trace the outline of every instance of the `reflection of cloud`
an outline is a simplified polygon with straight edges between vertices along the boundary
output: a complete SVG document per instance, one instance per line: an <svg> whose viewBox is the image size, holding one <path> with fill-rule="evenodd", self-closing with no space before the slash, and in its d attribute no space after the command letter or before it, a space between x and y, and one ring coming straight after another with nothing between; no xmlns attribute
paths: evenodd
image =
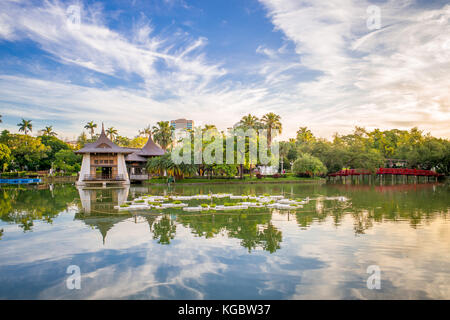
<svg viewBox="0 0 450 320"><path fill-rule="evenodd" d="M271 222L283 235L280 249L271 254L259 248L249 253L241 244L241 239L227 237L225 233L220 233L212 239L193 235L193 230L175 221L178 230L170 245L159 245L149 230L148 220L127 218L111 227L103 246L100 232L86 225L83 221L74 219L75 209L63 212L55 218L52 225L35 220L34 231L24 234L16 224L1 225L6 234L0 242L0 297L102 299L100 298L233 299L241 298L302 299L318 298L341 299L450 298L450 225L447 217L440 213L449 211L434 202L428 208L431 218L410 226L415 212L396 221L387 219L374 221L370 210L362 206L346 207L337 225L333 215L341 203L323 199L327 196L347 195L355 203L361 200L352 191L309 185L274 185L269 187L272 193L292 192L292 198L307 195L318 198L322 192L323 216L333 213L319 222L317 213L311 214L310 210L315 208L314 200L296 213L273 210ZM82 290L67 291L65 284L67 265L79 264L82 274ZM382 291L371 291L366 288L367 265L378 264L382 272ZM177 193L221 192L225 186L176 186ZM357 217L372 219L373 225L362 234L355 235L354 226ZM249 192L266 193L268 186L233 186L240 193ZM312 218L308 228L299 228L297 220L307 215ZM417 197L417 193L410 193L407 198L394 198L393 203L403 203L412 197ZM372 199L387 199L384 195L371 190ZM132 188L131 193L138 192L149 193L149 188ZM152 187L152 194L163 192L166 188ZM359 190L360 196L367 200L369 193ZM425 192L421 197L429 198ZM355 211L362 214L352 216Z"/></svg>
<svg viewBox="0 0 450 320"><path fill-rule="evenodd" d="M448 298L450 294L450 274L448 274L450 245L450 225L440 218L426 225L418 232L411 232L411 226L406 222L396 223L392 222L378 223L364 235L357 238L350 233L353 227L353 219L346 215L338 229L331 230L335 235L332 240L326 235L328 228L321 228L314 232L314 227L307 231L302 239L303 245L297 254L318 259L326 263L324 268L313 270L308 270L303 273L304 282L298 284L297 291L291 298L300 299L420 299L426 298L437 299ZM380 266L382 274L381 290L367 290L366 285L367 276L366 267L374 264ZM444 251L447 255L441 256Z"/></svg>

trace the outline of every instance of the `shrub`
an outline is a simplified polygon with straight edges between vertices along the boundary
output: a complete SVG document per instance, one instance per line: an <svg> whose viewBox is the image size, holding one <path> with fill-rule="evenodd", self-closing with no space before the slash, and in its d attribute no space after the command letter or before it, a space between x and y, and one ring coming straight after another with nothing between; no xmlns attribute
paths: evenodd
<svg viewBox="0 0 450 320"><path fill-rule="evenodd" d="M232 203L224 203L224 206L229 207L229 206L233 206L236 204Z"/></svg>
<svg viewBox="0 0 450 320"><path fill-rule="evenodd" d="M325 174L327 170L326 166L317 158L308 154L303 154L294 162L293 167L293 171L297 176L302 177L312 177L316 175Z"/></svg>
<svg viewBox="0 0 450 320"><path fill-rule="evenodd" d="M145 203L145 200L135 200L137 201L133 201L136 203Z"/></svg>
<svg viewBox="0 0 450 320"><path fill-rule="evenodd" d="M183 203L179 200L175 200L177 201L174 201L171 203L175 204L179 204Z"/></svg>
<svg viewBox="0 0 450 320"><path fill-rule="evenodd" d="M259 173L256 174L257 179L260 179L264 176Z"/></svg>
<svg viewBox="0 0 450 320"><path fill-rule="evenodd" d="M271 176L274 178L280 178L280 174L278 173L276 173Z"/></svg>
<svg viewBox="0 0 450 320"><path fill-rule="evenodd" d="M123 204L119 206L123 208L125 208L130 206L127 204Z"/></svg>
<svg viewBox="0 0 450 320"><path fill-rule="evenodd" d="M211 204L210 206L211 208L215 208L216 206L216 204Z"/></svg>
<svg viewBox="0 0 450 320"><path fill-rule="evenodd" d="M202 203L201 206L203 208L207 208L208 206L208 204Z"/></svg>

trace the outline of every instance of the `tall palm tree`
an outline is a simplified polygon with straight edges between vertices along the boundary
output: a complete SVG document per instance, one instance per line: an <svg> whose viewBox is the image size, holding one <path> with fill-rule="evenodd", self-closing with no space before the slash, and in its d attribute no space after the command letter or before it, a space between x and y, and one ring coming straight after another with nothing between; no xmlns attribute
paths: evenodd
<svg viewBox="0 0 450 320"><path fill-rule="evenodd" d="M205 124L203 129L202 130L203 133L207 132L211 131L210 130L214 132L218 132L216 125L211 125Z"/></svg>
<svg viewBox="0 0 450 320"><path fill-rule="evenodd" d="M53 131L53 127L51 126L47 126L42 130L41 131L44 136L56 136L57 134L57 133Z"/></svg>
<svg viewBox="0 0 450 320"><path fill-rule="evenodd" d="M173 142L173 138L172 134L174 129L170 125L169 121L159 121L161 122L157 122L157 126L153 126L152 131L153 137L155 141L159 144L164 151L166 151L167 147Z"/></svg>
<svg viewBox="0 0 450 320"><path fill-rule="evenodd" d="M152 132L151 126L149 124L148 126L143 129L144 130L139 130L139 135L142 135L148 137L146 138L150 137L150 136Z"/></svg>
<svg viewBox="0 0 450 320"><path fill-rule="evenodd" d="M93 137L95 132L95 128L97 128L97 124L96 124L92 121L88 122L84 127L86 129L90 131L91 137L92 139Z"/></svg>
<svg viewBox="0 0 450 320"><path fill-rule="evenodd" d="M258 118L257 117L252 115L250 113L247 115L242 117L242 118L239 123L239 125L245 129L257 129L260 127L260 123Z"/></svg>
<svg viewBox="0 0 450 320"><path fill-rule="evenodd" d="M116 135L117 137L118 131L113 127L111 127L106 130L107 137L108 135L111 141L112 140L113 140Z"/></svg>
<svg viewBox="0 0 450 320"><path fill-rule="evenodd" d="M272 135L273 131L278 132L280 135L282 132L282 130L281 117L278 115L271 112L266 114L261 119L264 125L265 129L267 129L267 133L268 147L272 146L271 145L272 139Z"/></svg>
<svg viewBox="0 0 450 320"><path fill-rule="evenodd" d="M32 125L31 121L33 120L28 120L22 119L22 122L16 125L19 126L19 133L20 131L24 132L25 135L27 135L30 130L31 133L32 129Z"/></svg>

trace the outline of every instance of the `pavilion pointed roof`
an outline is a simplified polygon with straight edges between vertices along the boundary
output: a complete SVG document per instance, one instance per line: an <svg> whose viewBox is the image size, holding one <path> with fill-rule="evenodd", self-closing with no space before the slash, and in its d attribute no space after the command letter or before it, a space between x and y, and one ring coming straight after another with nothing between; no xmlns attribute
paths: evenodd
<svg viewBox="0 0 450 320"><path fill-rule="evenodd" d="M152 139L151 135L150 135L147 142L141 150L136 153L137 155L145 157L152 156L159 156L164 155L165 151L156 144Z"/></svg>
<svg viewBox="0 0 450 320"><path fill-rule="evenodd" d="M96 142L87 144L81 149L74 152L78 154L89 153L116 153L129 154L134 152L127 148L123 148L119 146L114 143L106 136L103 123L102 126L102 131L99 137Z"/></svg>

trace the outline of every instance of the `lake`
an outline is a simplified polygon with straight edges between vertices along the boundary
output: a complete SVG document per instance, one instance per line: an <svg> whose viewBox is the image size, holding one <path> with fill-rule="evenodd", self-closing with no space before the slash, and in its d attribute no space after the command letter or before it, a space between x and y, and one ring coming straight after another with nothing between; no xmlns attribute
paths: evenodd
<svg viewBox="0 0 450 320"><path fill-rule="evenodd" d="M0 299L450 299L450 189L448 183L376 185L354 184L279 184L175 186L171 188L150 186L134 186L124 189L78 189L71 184L28 186L4 186L0 190ZM176 209L118 212L114 206L142 195L186 195L220 193L282 195L293 199L310 197L310 201L301 208L294 210L259 209L250 211L189 213ZM68 266L76 266L81 273L80 289L68 289ZM368 286L368 279L374 275L373 270L379 270L379 289ZM197 204L210 202L197 200Z"/></svg>

